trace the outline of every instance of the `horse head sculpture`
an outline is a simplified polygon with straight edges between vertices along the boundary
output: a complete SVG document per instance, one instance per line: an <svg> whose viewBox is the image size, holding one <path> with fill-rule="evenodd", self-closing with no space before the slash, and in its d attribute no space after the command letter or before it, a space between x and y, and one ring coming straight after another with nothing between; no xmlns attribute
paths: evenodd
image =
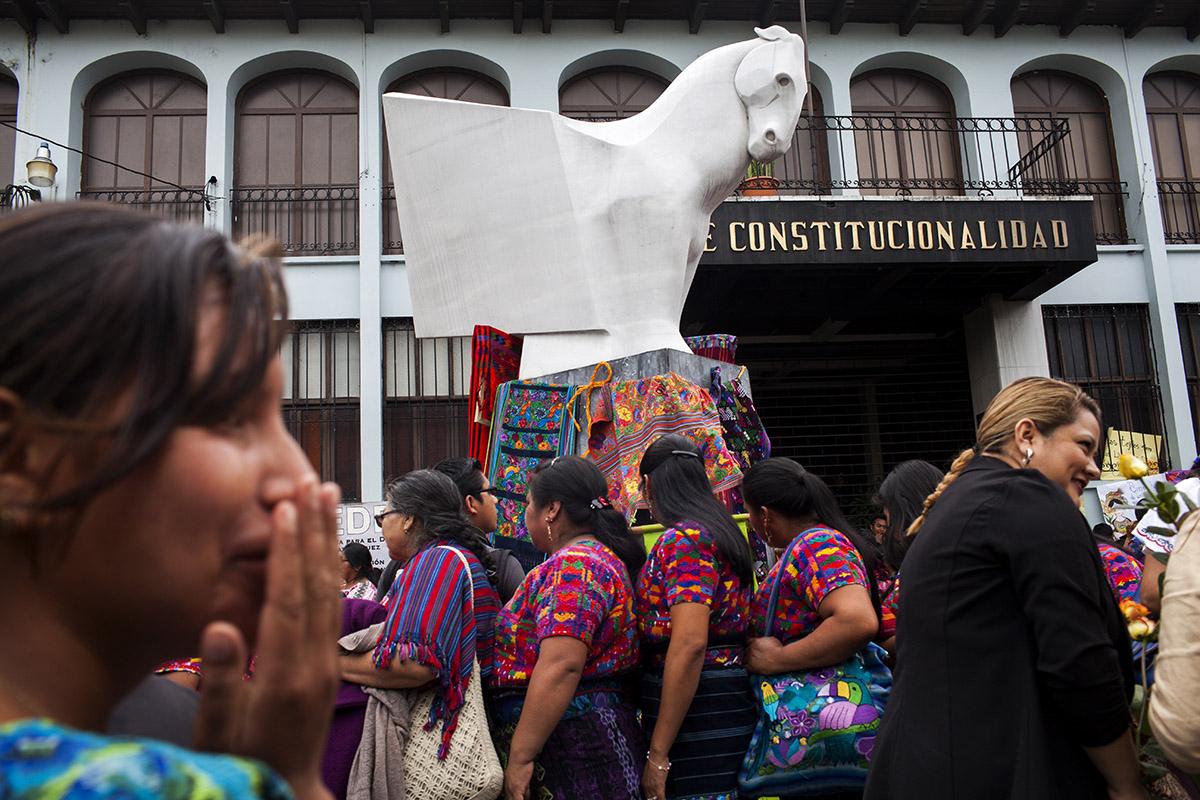
<svg viewBox="0 0 1200 800"><path fill-rule="evenodd" d="M688 350L679 332L679 319L707 237L710 214L740 184L750 159L769 162L784 154L791 143L807 88L803 41L780 26L756 30L757 38L709 51L687 67L652 106L632 118L604 123L573 120L545 111L488 106L400 94L385 95L384 104L416 331L420 337L470 335L475 324L487 324L525 336L520 376L534 377L657 349Z"/></svg>
<svg viewBox="0 0 1200 800"><path fill-rule="evenodd" d="M774 161L789 149L806 91L805 51L802 39L778 25L765 29L755 28L755 32L764 42L753 49L742 59L734 75L734 86L746 110L750 132L746 150L752 159L762 162Z"/></svg>

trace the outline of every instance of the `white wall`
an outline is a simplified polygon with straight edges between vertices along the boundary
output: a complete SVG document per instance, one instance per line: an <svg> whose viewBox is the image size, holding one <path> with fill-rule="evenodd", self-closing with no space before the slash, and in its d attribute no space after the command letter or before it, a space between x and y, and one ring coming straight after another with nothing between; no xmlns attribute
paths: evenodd
<svg viewBox="0 0 1200 800"><path fill-rule="evenodd" d="M238 91L255 77L285 67L329 68L360 88L360 256L348 259L297 259L290 263L286 275L295 315L304 318L361 318L363 497L370 499L381 495L380 318L412 313L402 258L380 258L381 121L379 95L389 82L409 72L437 65L476 68L503 82L515 106L556 109L559 83L582 69L607 64L637 65L670 78L702 52L752 35L752 23L704 22L699 35L689 35L684 22L628 20L624 34L614 34L611 21L556 21L549 36L533 23L515 36L508 21L453 21L450 34L439 34L439 22L378 20L375 34L364 34L358 21L302 21L300 35L289 35L282 21L228 22L226 34L218 35L203 21L150 22L146 36L138 36L126 22L74 20L66 36L43 24L32 44L14 22L0 22L0 63L13 71L20 85L19 125L44 137L80 146L83 99L104 78L132 68L165 67L185 71L203 80L209 89L207 173L217 178L216 193L223 196L233 184L233 108ZM1163 241L1141 85L1148 71L1166 66L1200 72L1200 45L1186 41L1182 29L1148 29L1129 41L1118 28L1082 26L1064 40L1054 27L1017 27L998 40L987 25L965 38L957 26L918 25L908 37L898 37L895 25L848 24L834 37L823 22L809 25L813 81L822 90L826 114L850 114L849 83L856 74L878 67L915 68L943 81L952 92L959 116L1012 116L1009 80L1029 68L1059 68L1094 80L1109 94L1121 179L1128 182L1127 220L1137 248L1103 248L1099 261L1021 310L995 306L968 321L972 352L980 352L971 380L981 398L993 384L1038 364L1028 344L1041 338L1039 303L1148 303L1151 307L1172 451L1182 464L1195 455L1173 307L1175 302L1200 302L1200 248L1167 248ZM56 198L72 197L79 186L80 158L53 148L60 170ZM17 179L23 179L23 167L38 139L17 135ZM219 200L207 222L229 232L228 204Z"/></svg>

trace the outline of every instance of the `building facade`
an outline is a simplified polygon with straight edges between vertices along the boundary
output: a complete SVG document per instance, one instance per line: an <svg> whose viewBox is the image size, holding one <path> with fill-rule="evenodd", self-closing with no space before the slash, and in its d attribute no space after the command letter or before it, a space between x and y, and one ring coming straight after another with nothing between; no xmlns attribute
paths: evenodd
<svg viewBox="0 0 1200 800"><path fill-rule="evenodd" d="M714 237L747 254L702 261L683 320L684 334L736 333L776 454L792 456L827 478L853 510L899 460L918 457L944 463L970 442L976 417L999 387L1022 374L1049 374L1079 382L1103 403L1106 428L1151 437L1164 465L1187 466L1196 455L1200 403L1200 20L1195 14L1102 26L1086 15L1042 19L983 2L965 2L955 25L921 9L890 22L839 2L808 23L811 99L790 153L774 167L782 198L732 198L714 217ZM462 19L431 3L429 19L388 19L355 2L353 18L302 19L288 2L276 20L227 18L212 0L196 4L194 18L154 18L156 3L110 3L113 13L73 13L68 3L16 3L0 29L0 117L27 133L0 126L0 169L19 185L41 139L67 144L96 159L50 145L60 172L43 199L105 198L238 235L270 234L283 243L294 327L285 346L287 419L312 461L353 500L379 500L386 477L464 450L470 346L466 340L416 338L381 111L381 94L390 90L548 110L599 121L642 111L699 53L752 36L759 18L705 19L701 2L681 19L622 17L563 19L516 3L518 18ZM1095 245L1094 262L1060 269L1053 241L1017 265L979 252L995 241L957 241L954 257L935 259L937 220L962 207L984 229L1015 236L1004 201L1037 211L1036 202L1067 204L1091 197L1080 220ZM863 245L829 258L786 234L835 231L810 225L818 212L837 222L865 207L880 220L862 222ZM797 29L796 15L767 4L778 23ZM907 241L906 257L872 238Z"/></svg>

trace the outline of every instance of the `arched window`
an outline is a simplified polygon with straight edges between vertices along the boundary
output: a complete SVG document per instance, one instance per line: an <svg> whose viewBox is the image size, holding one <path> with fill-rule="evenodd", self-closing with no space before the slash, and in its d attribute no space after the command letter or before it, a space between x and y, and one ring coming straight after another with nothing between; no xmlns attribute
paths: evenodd
<svg viewBox="0 0 1200 800"><path fill-rule="evenodd" d="M818 195L830 193L830 176L828 146L829 131L825 119L822 99L817 89L810 82L808 90L811 101L812 116L808 114L809 102L807 98L789 150L773 164L773 174L780 182L780 194Z"/></svg>
<svg viewBox="0 0 1200 800"><path fill-rule="evenodd" d="M963 194L960 150L954 124L955 110L952 95L942 84L925 75L903 70L875 70L856 77L850 84L859 180L862 194L908 194L930 196Z"/></svg>
<svg viewBox="0 0 1200 800"><path fill-rule="evenodd" d="M581 120L608 121L630 117L649 107L667 88L668 82L650 72L628 67L607 67L584 72L563 84L559 94L559 112L565 116Z"/></svg>
<svg viewBox="0 0 1200 800"><path fill-rule="evenodd" d="M289 71L264 76L245 87L238 97L233 202L234 230L237 235L266 233L280 240L287 255L355 254L358 250L358 92L350 83L329 73L313 71Z"/></svg>
<svg viewBox="0 0 1200 800"><path fill-rule="evenodd" d="M1123 203L1124 188L1119 179L1108 104L1102 90L1085 80L1069 74L1051 71L1034 71L1017 76L1011 83L1014 111L1017 118L1033 117L1067 119L1071 132L1056 149L1055 156L1065 177L1079 182L1081 191L1094 196L1093 214L1097 240L1101 245L1128 242ZM1029 139L1020 141L1023 153L1028 151Z"/></svg>
<svg viewBox="0 0 1200 800"><path fill-rule="evenodd" d="M79 197L128 204L177 219L198 222L203 221L204 207L201 193L205 185L206 87L197 80L181 73L162 70L130 72L112 78L95 87L84 102L83 151L154 177L158 180L91 158L83 158ZM195 191L182 191L162 181L167 181Z"/></svg>
<svg viewBox="0 0 1200 800"><path fill-rule="evenodd" d="M1159 73L1147 77L1143 87L1155 163L1166 241L1173 244L1200 244L1200 76L1182 73Z"/></svg>
<svg viewBox="0 0 1200 800"><path fill-rule="evenodd" d="M443 68L420 71L398 79L388 86L386 93L395 92L482 104L502 106L509 106L508 93L501 84L486 76L472 71L452 68ZM383 147L384 178L383 193L383 254L403 254L403 245L397 217L395 184L385 131Z"/></svg>
<svg viewBox="0 0 1200 800"><path fill-rule="evenodd" d="M13 183L16 161L15 155L16 133L12 128L5 126L0 126L0 184L5 185ZM19 91L17 82L9 77L3 75L0 79L0 121L15 125L17 121L17 112Z"/></svg>

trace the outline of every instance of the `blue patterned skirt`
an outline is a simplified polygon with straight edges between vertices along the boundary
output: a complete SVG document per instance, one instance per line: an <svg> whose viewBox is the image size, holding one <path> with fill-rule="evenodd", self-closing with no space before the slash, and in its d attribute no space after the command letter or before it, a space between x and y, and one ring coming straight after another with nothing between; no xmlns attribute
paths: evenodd
<svg viewBox="0 0 1200 800"><path fill-rule="evenodd" d="M545 744L535 763L530 795L533 800L573 800L584 798L610 800L639 800L645 748L635 706L619 681L582 683L579 691ZM502 766L507 766L509 748L525 701L524 691L498 690L491 695L493 736Z"/></svg>

